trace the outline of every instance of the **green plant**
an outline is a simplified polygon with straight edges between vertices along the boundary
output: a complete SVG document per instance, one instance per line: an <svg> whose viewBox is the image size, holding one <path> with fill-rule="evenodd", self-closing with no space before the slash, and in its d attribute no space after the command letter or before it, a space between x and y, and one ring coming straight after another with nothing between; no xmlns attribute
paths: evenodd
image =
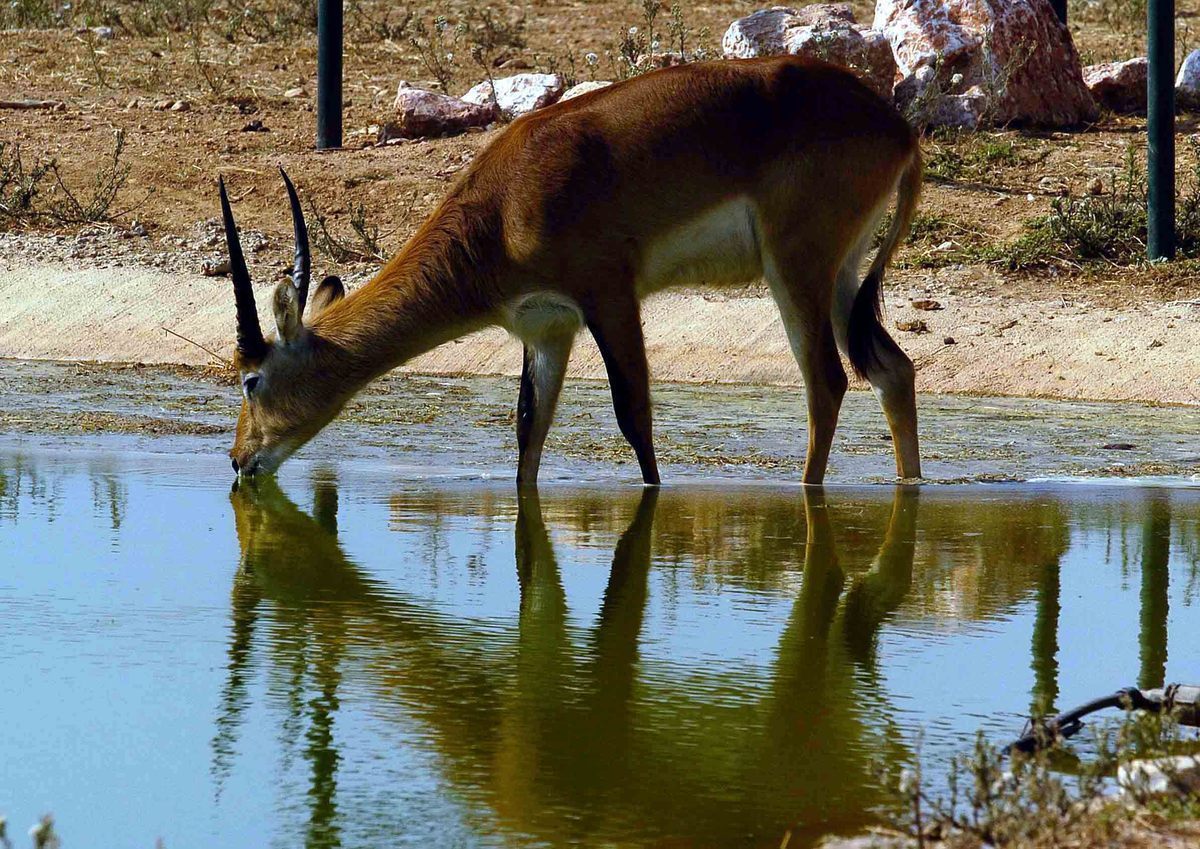
<svg viewBox="0 0 1200 849"><path fill-rule="evenodd" d="M1146 23L1147 7L1147 0L1073 0L1070 4L1070 19L1091 22L1103 23L1116 32L1136 32L1144 29Z"/></svg>
<svg viewBox="0 0 1200 849"><path fill-rule="evenodd" d="M417 20L412 26L412 34L409 38L409 43L417 52L418 61L435 80L443 91L449 91L456 75L454 48L461 34L460 28L452 28L447 18L440 15L434 18L431 26L427 26L423 20Z"/></svg>
<svg viewBox="0 0 1200 849"><path fill-rule="evenodd" d="M943 182L980 181L993 179L997 168L1016 165L1020 163L1016 138L1012 135L982 132L973 132L958 128L940 128L930 132L925 159L925 176Z"/></svg>
<svg viewBox="0 0 1200 849"><path fill-rule="evenodd" d="M361 261L384 261L389 256L382 244L383 239L390 237L407 221L412 208L412 202L397 228L385 234L380 227L369 219L365 205L361 203L350 204L349 223L352 237L341 237L331 229L328 216L322 213L310 198L308 219L316 225L311 229L316 248L337 263ZM411 200L415 201L415 193Z"/></svg>
<svg viewBox="0 0 1200 849"><path fill-rule="evenodd" d="M895 775L879 770L894 799L891 827L923 847L940 840L954 846L1029 847L1056 847L1066 845L1106 845L1123 822L1129 822L1138 814L1138 806L1105 804L1108 785L1118 766L1137 758L1160 757L1189 748L1175 723L1162 716L1129 714L1121 725L1102 727L1092 735L1090 758L1080 761L1059 747L1032 756L1006 755L979 735L971 752L950 759L943 791L934 793L928 786L919 750L911 767ZM1200 811L1200 798L1174 802L1174 816L1193 820ZM1134 796L1141 808L1159 803Z"/></svg>
<svg viewBox="0 0 1200 849"><path fill-rule="evenodd" d="M64 180L57 161L51 160L47 166L55 181L54 199L45 212L52 220L63 224L101 222L108 221L129 210L118 213L112 212L112 205L127 182L131 166L122 161L125 143L125 132L118 129L114 134L114 148L109 162L94 173L92 185L85 194L71 189Z"/></svg>
<svg viewBox="0 0 1200 849"><path fill-rule="evenodd" d="M0 223L10 226L28 221L36 216L35 200L41 189L41 183L50 171L50 162L45 162L29 165L24 161L20 145L0 140Z"/></svg>

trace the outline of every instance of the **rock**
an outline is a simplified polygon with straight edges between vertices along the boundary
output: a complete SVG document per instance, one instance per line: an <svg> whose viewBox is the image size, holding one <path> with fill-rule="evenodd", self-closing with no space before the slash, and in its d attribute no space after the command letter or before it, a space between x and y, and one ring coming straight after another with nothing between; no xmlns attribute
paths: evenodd
<svg viewBox="0 0 1200 849"><path fill-rule="evenodd" d="M183 100L177 100L172 103L170 107L170 111L179 112L191 111L191 105L189 101Z"/></svg>
<svg viewBox="0 0 1200 849"><path fill-rule="evenodd" d="M1117 780L1124 793L1130 795L1166 794L1170 793L1183 797L1200 793L1200 757L1181 755L1171 757L1135 760L1119 767Z"/></svg>
<svg viewBox="0 0 1200 849"><path fill-rule="evenodd" d="M204 276L223 276L230 273L230 261L227 259L217 259L215 260L208 260L203 263L201 271Z"/></svg>
<svg viewBox="0 0 1200 849"><path fill-rule="evenodd" d="M556 74L525 73L495 80L495 102L506 117L512 119L552 104L560 98L565 87L562 77ZM483 81L471 89L461 98L468 103L489 107L493 103L491 82Z"/></svg>
<svg viewBox="0 0 1200 849"><path fill-rule="evenodd" d="M924 311L935 311L943 309L942 303L932 299L911 299L910 303L913 308Z"/></svg>
<svg viewBox="0 0 1200 849"><path fill-rule="evenodd" d="M289 99L294 99L308 96L304 87L295 87L285 91L282 96Z"/></svg>
<svg viewBox="0 0 1200 849"><path fill-rule="evenodd" d="M721 41L725 58L749 58L784 54L803 55L821 59L856 70L869 86L883 96L890 98L896 73L896 63L886 36L877 30L864 27L857 23L848 3L814 4L798 9L780 7L762 10L732 22Z"/></svg>
<svg viewBox="0 0 1200 849"><path fill-rule="evenodd" d="M947 346L958 344L955 338L951 336L947 336L943 338L943 344Z"/></svg>
<svg viewBox="0 0 1200 849"><path fill-rule="evenodd" d="M1109 450L1126 451L1133 450L1137 447L1134 444L1125 442L1117 442L1113 443L1109 443L1101 446L1102 450Z"/></svg>
<svg viewBox="0 0 1200 849"><path fill-rule="evenodd" d="M473 127L483 127L497 120L498 116L493 106L470 103L448 95L409 86L406 82L401 82L393 104L396 115L393 121L385 122L379 133L379 142L386 143L399 139L451 136L461 134Z"/></svg>
<svg viewBox="0 0 1200 849"><path fill-rule="evenodd" d="M912 320L896 321L895 325L897 329L903 332L908 332L920 334L929 332L929 328L925 320Z"/></svg>
<svg viewBox="0 0 1200 849"><path fill-rule="evenodd" d="M827 837L819 843L817 849L915 849L916 841L907 838L889 835L868 834L852 837L843 837L835 836Z"/></svg>
<svg viewBox="0 0 1200 849"><path fill-rule="evenodd" d="M1015 123L1057 127L1077 125L1096 118L1097 106L1083 79L1079 59L1069 32L1055 14L1048 0L877 0L873 29L884 32L891 45L902 80L896 87L897 104L912 113L914 106L920 113L913 118L924 123L968 126Z"/></svg>
<svg viewBox="0 0 1200 849"><path fill-rule="evenodd" d="M1126 61L1105 63L1089 66L1083 69L1084 81L1096 101L1114 112L1130 114L1145 114L1147 106L1147 90L1148 62L1146 57L1137 57Z"/></svg>
<svg viewBox="0 0 1200 849"><path fill-rule="evenodd" d="M585 81L574 86L566 90L560 98L560 101L566 101L585 94L605 88L613 84L609 81Z"/></svg>
<svg viewBox="0 0 1200 849"><path fill-rule="evenodd" d="M269 128L266 127L261 119L253 119L242 127L241 132L270 132Z"/></svg>
<svg viewBox="0 0 1200 849"><path fill-rule="evenodd" d="M1200 110L1200 48L1188 54L1181 65L1175 83L1177 106L1182 109L1193 110Z"/></svg>

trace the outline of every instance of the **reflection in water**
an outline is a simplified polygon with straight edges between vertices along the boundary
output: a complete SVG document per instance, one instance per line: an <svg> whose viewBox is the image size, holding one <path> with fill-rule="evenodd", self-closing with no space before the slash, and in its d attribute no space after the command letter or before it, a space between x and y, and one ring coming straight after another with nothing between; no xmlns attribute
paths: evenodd
<svg viewBox="0 0 1200 849"><path fill-rule="evenodd" d="M913 590L919 503L918 489L898 487L873 560L841 564L830 507L821 489L764 497L731 508L728 498L684 502L663 513L657 490L644 491L617 542L597 616L581 639L571 622L558 562L537 493L522 493L517 500L513 543L519 599L514 645L498 659L496 636L373 582L344 554L337 540L336 491L331 483L317 485L312 516L301 511L269 480L231 495L243 560L234 582L227 682L213 746L213 770L219 786L227 772L246 698L247 656L264 599L272 604L271 652L275 673L293 681L285 739L294 739L302 726L310 769L308 846L338 846L337 755L334 730L343 665L365 662L378 696L427 722L444 771L464 798L486 805L505 832L555 842L680 837L702 842L777 841L784 828L794 828L798 839L862 824L865 810L881 804L875 770L897 770L912 757L902 741L876 662L878 630ZM686 533L709 549L714 514L734 538L754 541L746 563L751 581L764 562L801 567L800 587L777 644L770 682L752 702L644 680L639 650L647 604L653 538L663 539L676 558ZM1012 544L1001 558L982 558L978 568L1019 586L982 605L1009 604L1052 567L1064 548L1061 517L1049 510L1043 537ZM613 515L602 496L586 495L554 509L590 533ZM472 497L450 493L423 505L435 513L429 527L441 527L441 517L472 510ZM849 528L855 553L863 550L864 528ZM979 514L957 519L979 528ZM941 512L929 524L955 521ZM502 515L498 503L478 509Z"/></svg>
<svg viewBox="0 0 1200 849"><path fill-rule="evenodd" d="M1161 492L1149 498L1143 527L1140 631L1141 665L1138 686L1142 688L1155 688L1164 686L1167 657L1168 575L1171 521L1170 505Z"/></svg>
<svg viewBox="0 0 1200 849"><path fill-rule="evenodd" d="M147 819L166 823L178 810L182 843L328 847L414 843L420 845L780 845L802 846L826 831L857 830L885 805L878 776L912 763L911 741L922 728L931 764L962 746L980 725L996 740L1021 725L1017 711L1060 708L1133 679L1155 685L1200 661L1193 602L1200 586L1200 498L1193 492L1122 488L987 487L816 491L694 486L655 493L547 490L518 496L504 488L407 485L392 493L350 467L343 486L319 475L297 507L269 480L233 493L180 485L179 462L163 458L154 474L102 455L53 461L14 451L0 457L0 606L6 611L0 662L31 696L9 712L11 757L0 786L25 811L43 772L74 757L71 722L109 722L90 744L96 753L60 780L64 796L122 816L121 803L101 791L113 762L127 763L154 778L136 795ZM195 743L207 739L210 779L196 788L172 777L196 774ZM186 525L163 526L163 515L190 517ZM225 530L232 511L237 547Z"/></svg>

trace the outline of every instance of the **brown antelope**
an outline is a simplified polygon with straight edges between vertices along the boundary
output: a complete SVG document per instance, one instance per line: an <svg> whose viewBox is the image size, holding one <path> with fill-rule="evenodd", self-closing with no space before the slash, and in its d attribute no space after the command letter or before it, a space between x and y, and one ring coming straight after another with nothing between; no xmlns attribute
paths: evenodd
<svg viewBox="0 0 1200 849"><path fill-rule="evenodd" d="M296 239L295 271L273 294L277 338L263 338L225 187L220 191L238 312L237 355L244 397L231 456L238 474L269 473L335 417L349 399L373 378L442 343L487 325L502 324L525 343L517 415L518 481L533 485L576 332L586 324L603 355L620 430L634 448L645 484L660 483L652 440L649 382L638 300L666 286L739 284L766 277L806 384L809 430L804 482L822 482L847 380L838 349L873 386L891 428L899 477L920 477L913 366L880 323L882 273L914 215L921 179L919 147L913 132L897 111L847 71L819 61L787 57L697 64L656 71L516 119L485 148L404 248L367 285L346 298L338 278L328 278L317 288L305 323L310 264L307 233L293 186L287 181ZM864 281L859 268L894 192L898 195L896 214Z"/></svg>

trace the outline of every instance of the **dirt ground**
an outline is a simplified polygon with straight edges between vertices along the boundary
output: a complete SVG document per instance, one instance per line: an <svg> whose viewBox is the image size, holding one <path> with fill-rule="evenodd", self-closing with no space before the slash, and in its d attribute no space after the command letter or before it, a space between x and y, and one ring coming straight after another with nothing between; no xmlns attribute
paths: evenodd
<svg viewBox="0 0 1200 849"><path fill-rule="evenodd" d="M359 205L384 254L396 252L469 161L499 130L443 139L377 145L375 127L387 120L398 81L434 85L409 38L415 22L464 15L467 4L453 0L435 8L364 2L347 4L345 149L319 153L314 150L315 37L304 21L272 27L238 23L227 6L215 2L205 26L145 25L121 2L88 22L112 25L110 41L71 27L0 31L0 98L60 101L58 109L0 110L0 141L19 146L29 161L54 157L67 184L83 192L111 160L115 131L123 130L129 177L103 223L84 225L41 219L8 223L0 237L0 356L197 363L214 359L170 330L225 356L232 342L232 304L226 279L201 277L203 262L221 258L214 179L224 173L248 244L256 283L269 287L290 263L289 221L275 166L283 165L341 242L358 247L349 219ZM890 320L919 328L896 336L919 362L922 390L1200 403L1200 365L1188 342L1200 320L1200 262L1125 266L1064 258L1015 272L985 249L1012 243L1066 191L1076 197L1110 191L1131 147L1143 157L1145 119L1106 115L1094 126L1071 132L1006 131L931 135L925 142L928 172L918 227L888 281ZM658 379L793 382L799 379L770 304L759 287L736 293L677 292L646 308L652 359ZM609 55L627 27L641 23L641 4L626 0L579 2L536 1L504 8L505 21L523 20L518 38L497 52L508 67L557 68L581 79L613 77ZM1072 30L1085 63L1143 54L1144 30L1119 2L1072 3ZM412 365L421 370L508 373L518 367L516 347L494 332L442 349ZM763 4L712 1L682 7L692 42L716 53L727 23ZM378 261L326 251L317 235L316 274L337 271L353 283L366 280ZM1190 181L1194 160L1187 138L1198 129L1195 116L1179 116L1180 181ZM458 94L480 79L481 72L460 55L450 65L449 91ZM1200 3L1178 2L1179 56L1194 46L1191 27ZM600 376L598 357L584 344L574 375ZM938 300L939 311L916 310L911 300ZM854 2L859 20L871 20L871 4ZM249 2L246 20L264 4Z"/></svg>

